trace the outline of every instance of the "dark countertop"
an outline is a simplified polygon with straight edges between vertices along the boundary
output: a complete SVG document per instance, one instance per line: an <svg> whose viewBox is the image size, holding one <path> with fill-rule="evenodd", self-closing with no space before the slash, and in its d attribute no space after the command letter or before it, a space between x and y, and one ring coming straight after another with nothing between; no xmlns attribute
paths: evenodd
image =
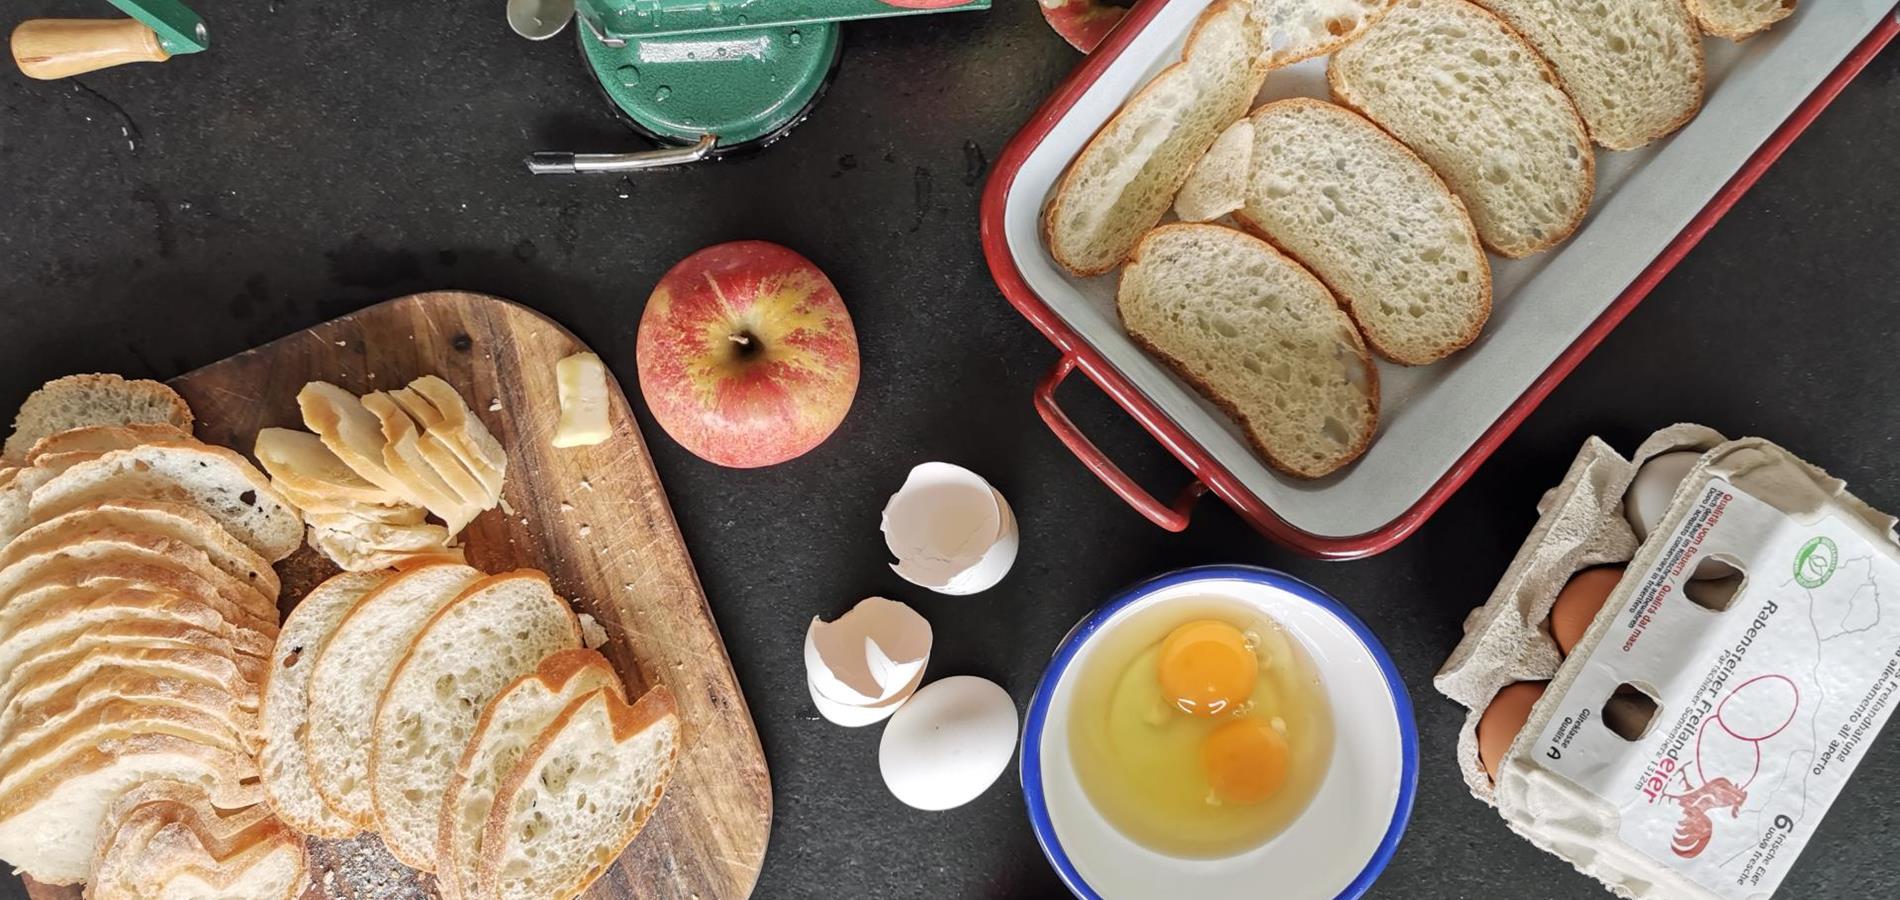
<svg viewBox="0 0 1900 900"><path fill-rule="evenodd" d="M569 36L532 46L505 28L502 5L256 3L202 5L218 44L209 53L46 84L0 73L0 356L0 410L50 376L95 369L163 379L380 299L442 286L497 293L545 311L584 337L631 385L635 325L647 291L670 264L700 246L737 237L782 241L827 270L853 311L863 344L863 386L843 429L811 455L765 471L726 471L692 458L640 416L757 721L776 783L776 826L757 897L1055 897L1061 890L1031 837L1012 775L968 807L934 815L903 807L876 776L877 729L843 730L816 719L801 682L804 623L874 593L910 601L936 626L932 673L990 676L1025 703L1049 651L1075 620L1119 586L1182 565L1238 561L1281 567L1336 594L1366 619L1394 654L1416 701L1424 762L1413 825L1373 897L1608 896L1591 881L1516 837L1463 787L1450 760L1461 710L1431 690L1430 678L1534 521L1533 505L1590 433L1628 450L1653 428L1682 418L1779 441L1842 477L1876 507L1900 511L1900 228L1900 51L1878 57L1757 186L1420 532L1372 561L1326 564L1298 558L1254 533L1214 500L1203 500L1188 533L1166 535L1123 506L1053 439L1030 408L1030 390L1056 353L996 292L977 242L977 205L986 163L1076 60L1025 0L999 0L993 11L849 25L837 80L812 119L756 159L620 178L532 179L519 163L528 150L637 148L588 83ZM912 464L938 458L980 471L1009 496L1023 528L1023 556L1002 586L972 598L935 597L887 571L877 513ZM1883 896L1898 880L1900 739L1875 744L1780 893L1787 898ZM1063 401L1111 456L1159 492L1184 482L1183 470L1097 391L1072 386ZM3 25L35 15L111 15L104 2L27 0L10 4Z"/></svg>

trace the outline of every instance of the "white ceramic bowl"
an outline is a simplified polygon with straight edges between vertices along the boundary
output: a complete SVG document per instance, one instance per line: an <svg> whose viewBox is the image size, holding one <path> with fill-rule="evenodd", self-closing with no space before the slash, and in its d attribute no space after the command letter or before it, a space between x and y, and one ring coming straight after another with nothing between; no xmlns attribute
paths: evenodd
<svg viewBox="0 0 1900 900"><path fill-rule="evenodd" d="M1104 900L1123 898L1190 897L1194 900L1352 898L1363 894L1391 858L1409 818L1417 783L1417 736L1409 697L1387 652L1361 621L1326 593L1283 573L1249 566L1209 566L1178 571L1138 584L1103 604L1064 638L1030 702L1019 769L1033 829L1055 871L1077 897ZM1213 597L1257 607L1299 639L1319 670L1333 711L1334 753L1324 780L1306 810L1280 835L1241 854L1215 859L1182 859L1152 851L1123 836L1096 811L1075 776L1069 750L1069 710L1075 694L1075 677L1102 635L1128 622L1138 612L1177 600Z"/></svg>

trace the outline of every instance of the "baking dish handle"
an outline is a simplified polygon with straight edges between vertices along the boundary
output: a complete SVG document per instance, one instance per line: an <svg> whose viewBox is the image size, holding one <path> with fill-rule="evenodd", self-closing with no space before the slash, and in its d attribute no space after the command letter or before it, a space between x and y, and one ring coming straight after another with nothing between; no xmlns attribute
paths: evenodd
<svg viewBox="0 0 1900 900"><path fill-rule="evenodd" d="M1034 392L1034 404L1038 413L1059 440L1092 472L1122 499L1155 524L1171 532L1181 532L1188 526L1191 506L1207 489L1199 480L1192 481L1182 490L1172 505L1164 504L1137 484L1084 435L1055 401L1055 392L1064 379L1077 367L1076 357L1065 353L1051 371L1040 383Z"/></svg>

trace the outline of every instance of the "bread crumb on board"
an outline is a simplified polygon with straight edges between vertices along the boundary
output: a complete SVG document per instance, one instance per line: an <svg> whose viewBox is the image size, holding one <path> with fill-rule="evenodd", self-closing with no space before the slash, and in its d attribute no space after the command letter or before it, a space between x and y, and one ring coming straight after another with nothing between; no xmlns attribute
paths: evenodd
<svg viewBox="0 0 1900 900"><path fill-rule="evenodd" d="M583 639L583 645L589 649L597 649L607 643L608 635L604 627L591 615L587 613L579 613L578 618Z"/></svg>
<svg viewBox="0 0 1900 900"><path fill-rule="evenodd" d="M493 398L487 407L487 410L491 412L498 412L503 411L504 408L499 398Z"/></svg>

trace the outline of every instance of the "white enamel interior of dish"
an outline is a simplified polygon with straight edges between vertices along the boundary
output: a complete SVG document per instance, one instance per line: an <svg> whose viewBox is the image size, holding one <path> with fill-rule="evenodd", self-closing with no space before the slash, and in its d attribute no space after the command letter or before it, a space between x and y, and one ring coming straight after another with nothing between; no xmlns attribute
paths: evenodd
<svg viewBox="0 0 1900 900"><path fill-rule="evenodd" d="M1065 166L1124 99L1177 56L1188 27L1209 0L1170 1L1027 159L1010 190L1004 214L1004 229L1017 267L1047 305L1263 502L1294 527L1324 537L1347 537L1378 530L1410 508L1652 261L1811 92L1894 7L1894 0L1830 0L1802 3L1790 18L1743 44L1706 39L1709 92L1701 114L1677 134L1641 150L1597 154L1597 192L1591 213L1572 239L1556 249L1519 262L1492 258L1495 303L1485 332L1471 348L1437 365L1415 369L1380 363L1382 402L1380 432L1363 458L1339 474L1313 482L1276 474L1253 454L1232 421L1126 339L1113 310L1114 275L1075 280L1056 268L1037 232L1040 211ZM1269 76L1262 101L1298 95L1326 98L1323 58L1300 63Z"/></svg>
<svg viewBox="0 0 1900 900"><path fill-rule="evenodd" d="M1044 798L1057 841L1084 881L1105 899L1183 897L1194 900L1335 898L1366 867L1391 825L1402 783L1401 734L1392 696L1381 667L1354 631L1323 608L1271 585L1218 577L1173 585L1128 605L1100 626L1073 658L1052 692L1040 745ZM1144 610L1176 599L1220 597L1261 609L1302 643L1320 672L1334 716L1334 753L1325 778L1308 808L1284 833L1244 854L1215 860L1185 860L1159 854L1129 840L1102 818L1087 799L1070 763L1069 718L1079 673L1085 672L1103 637Z"/></svg>

